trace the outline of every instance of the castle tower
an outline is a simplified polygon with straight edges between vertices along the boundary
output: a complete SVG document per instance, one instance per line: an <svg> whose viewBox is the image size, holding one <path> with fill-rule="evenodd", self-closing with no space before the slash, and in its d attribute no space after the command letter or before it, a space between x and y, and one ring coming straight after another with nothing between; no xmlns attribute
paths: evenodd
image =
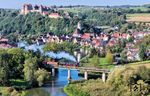
<svg viewBox="0 0 150 96"><path fill-rule="evenodd" d="M38 5L33 6L30 4L24 4L20 12L20 14L24 14L25 15L29 13L30 12L37 12L41 14L43 14L45 11L46 15L50 9L51 11L50 7L47 7L42 5L38 6Z"/></svg>
<svg viewBox="0 0 150 96"><path fill-rule="evenodd" d="M42 15L43 11L43 6L41 4L39 7L39 11Z"/></svg>
<svg viewBox="0 0 150 96"><path fill-rule="evenodd" d="M29 12L28 8L29 10L28 6L29 7L28 5L24 5L24 14L28 14Z"/></svg>
<svg viewBox="0 0 150 96"><path fill-rule="evenodd" d="M22 10L21 9L22 12L20 13L24 14L28 14L32 9L32 5L30 4L24 4Z"/></svg>
<svg viewBox="0 0 150 96"><path fill-rule="evenodd" d="M25 10L26 4L24 4L22 8L20 13L23 14L25 14Z"/></svg>

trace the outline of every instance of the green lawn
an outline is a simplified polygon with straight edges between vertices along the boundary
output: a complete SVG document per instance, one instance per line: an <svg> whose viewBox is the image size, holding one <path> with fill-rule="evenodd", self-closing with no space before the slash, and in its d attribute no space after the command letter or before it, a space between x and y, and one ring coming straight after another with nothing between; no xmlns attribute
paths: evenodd
<svg viewBox="0 0 150 96"><path fill-rule="evenodd" d="M106 58L99 58L99 64L96 65L92 63L95 61L94 57L91 58L90 59L89 57L88 62L84 63L81 63L82 67L94 67L103 68L110 69L114 68L115 65L113 64L108 64Z"/></svg>
<svg viewBox="0 0 150 96"><path fill-rule="evenodd" d="M13 88L21 90L26 90L24 89L30 88L29 84L27 84L29 83L22 79L11 79L10 82L10 84Z"/></svg>
<svg viewBox="0 0 150 96"><path fill-rule="evenodd" d="M107 63L107 59L105 58L100 58L100 65L99 63L100 68L102 68L111 69L115 67L115 65L113 64L109 64Z"/></svg>
<svg viewBox="0 0 150 96"><path fill-rule="evenodd" d="M137 62L133 63L126 64L123 66L127 67L131 67L135 68L140 66L144 66L148 68L150 68L150 60L148 60L146 61Z"/></svg>
<svg viewBox="0 0 150 96"><path fill-rule="evenodd" d="M10 81L11 85L20 86L26 86L27 84L27 82L25 80L21 79L11 79Z"/></svg>
<svg viewBox="0 0 150 96"><path fill-rule="evenodd" d="M75 14L87 11L92 10L90 8L86 7L87 8L83 7L79 7L75 8L63 8L59 10L66 10L64 11L75 13Z"/></svg>
<svg viewBox="0 0 150 96"><path fill-rule="evenodd" d="M107 59L105 58L100 58L100 66L106 66L107 64Z"/></svg>

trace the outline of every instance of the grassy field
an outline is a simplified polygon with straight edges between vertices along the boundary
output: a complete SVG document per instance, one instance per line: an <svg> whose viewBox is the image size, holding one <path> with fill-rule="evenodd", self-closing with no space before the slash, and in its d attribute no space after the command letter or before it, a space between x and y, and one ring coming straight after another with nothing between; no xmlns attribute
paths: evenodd
<svg viewBox="0 0 150 96"><path fill-rule="evenodd" d="M140 14L127 14L127 21L130 22L150 22L150 14L146 13L142 13Z"/></svg>
<svg viewBox="0 0 150 96"><path fill-rule="evenodd" d="M87 11L89 11L91 9L87 7L88 8L79 7L75 8L77 7L73 8L63 8L59 10L64 10L68 12L71 12L76 14L82 12L80 13Z"/></svg>
<svg viewBox="0 0 150 96"><path fill-rule="evenodd" d="M140 66L144 66L148 68L150 68L150 60L146 61L144 61L140 62L130 63L126 65L123 66L125 67L130 67L135 68Z"/></svg>
<svg viewBox="0 0 150 96"><path fill-rule="evenodd" d="M150 68L150 60L146 61L144 61L140 62L130 63L120 67L121 68L117 68L117 66L110 74L108 78L107 82L104 83L100 80L102 79L92 80L92 79L87 81L73 84L74 83L68 84L68 85L64 87L64 92L69 96L112 96L130 96L130 87L128 86L128 82L127 82L132 75L133 72L135 76L135 73L139 75L136 76L143 76L143 73L142 75L137 71L135 71L136 68L137 70L139 66L147 66L145 67ZM105 65L106 61L105 58L104 58L99 59L103 62L100 62ZM132 93L132 96L142 96L135 91L133 95ZM150 95L142 95L145 96L150 96ZM131 69L127 67L132 67ZM145 72L147 72L146 70Z"/></svg>
<svg viewBox="0 0 150 96"><path fill-rule="evenodd" d="M64 10L68 12L71 12L76 14L84 12L85 13L91 11L92 9L103 10L105 10L103 8L99 8L85 7L76 7L72 8L61 8L58 10Z"/></svg>
<svg viewBox="0 0 150 96"><path fill-rule="evenodd" d="M89 62L83 63L82 62L82 66L85 67L96 67L101 68L110 69L114 68L115 65L113 64L108 64L106 58L100 58L99 60L99 64L94 65L96 64L92 63L95 61L94 56L93 58L89 58L88 61Z"/></svg>

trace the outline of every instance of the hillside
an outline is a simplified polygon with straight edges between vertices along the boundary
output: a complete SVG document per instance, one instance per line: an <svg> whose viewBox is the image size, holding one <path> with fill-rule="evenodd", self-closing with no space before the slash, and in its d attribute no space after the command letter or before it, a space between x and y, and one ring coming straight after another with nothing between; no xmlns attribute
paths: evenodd
<svg viewBox="0 0 150 96"><path fill-rule="evenodd" d="M60 35L63 34L68 33L66 34L73 32L75 29L76 25L78 21L79 20L71 19L62 18L60 19L48 18L47 16L43 16L37 13L32 13L25 15L21 15L20 16L19 11L15 10L16 11L11 10L7 11L4 9L0 9L0 32L3 34L17 33L22 34L39 34L44 33L51 32L51 31Z"/></svg>
<svg viewBox="0 0 150 96"><path fill-rule="evenodd" d="M86 23L85 28L86 26L85 31L88 31L89 29L90 28L86 25L93 25L98 26L107 25L112 26L116 25L120 25L125 22L124 18L124 14L118 14L118 12L109 11L109 14L106 10L102 10L104 11L89 8L88 10L82 10L82 13L78 13L78 14L70 12L69 11L69 16L70 14L71 18L60 18L58 19L50 18L47 16L43 16L37 13L30 13L26 15L21 15L18 10L10 10L0 9L0 32L3 34L17 33L18 34L39 34L43 33L52 32L58 35L65 34L69 34L73 32L76 28L77 24L79 21L84 21L82 22ZM64 10L59 10L58 12L62 14L66 11Z"/></svg>
<svg viewBox="0 0 150 96"><path fill-rule="evenodd" d="M150 94L150 76L149 78L150 72L150 65L149 61L147 64L145 61L145 64L132 64L132 66L128 65L123 67L117 68L116 68L109 74L108 79L106 83L103 83L100 79L94 80L90 80L83 82L72 84L67 85L64 89L65 92L68 93L68 96L74 96L75 94L78 96L130 96L132 93L132 96L146 96ZM135 87L136 85L136 89Z"/></svg>

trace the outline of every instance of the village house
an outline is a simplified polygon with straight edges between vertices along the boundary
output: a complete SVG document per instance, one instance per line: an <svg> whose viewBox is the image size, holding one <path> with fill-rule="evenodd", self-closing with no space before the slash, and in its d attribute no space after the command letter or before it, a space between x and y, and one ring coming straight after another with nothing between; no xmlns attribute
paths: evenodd
<svg viewBox="0 0 150 96"><path fill-rule="evenodd" d="M107 46L109 46L111 47L118 43L118 39L114 38L112 38L108 41Z"/></svg>
<svg viewBox="0 0 150 96"><path fill-rule="evenodd" d="M50 18L56 18L54 19L60 18L64 18L58 13L52 13L47 16Z"/></svg>
<svg viewBox="0 0 150 96"><path fill-rule="evenodd" d="M0 48L5 49L12 48L16 46L14 46L9 44L9 40L5 38L1 38L0 41Z"/></svg>
<svg viewBox="0 0 150 96"><path fill-rule="evenodd" d="M137 48L131 48L127 50L127 60L130 61L140 61L139 53L139 49Z"/></svg>
<svg viewBox="0 0 150 96"><path fill-rule="evenodd" d="M81 37L80 30L78 28L73 32L72 37L76 37L75 38L77 37L80 38Z"/></svg>
<svg viewBox="0 0 150 96"><path fill-rule="evenodd" d="M118 40L121 36L122 35L118 32L114 32L111 36L111 37L118 38Z"/></svg>

